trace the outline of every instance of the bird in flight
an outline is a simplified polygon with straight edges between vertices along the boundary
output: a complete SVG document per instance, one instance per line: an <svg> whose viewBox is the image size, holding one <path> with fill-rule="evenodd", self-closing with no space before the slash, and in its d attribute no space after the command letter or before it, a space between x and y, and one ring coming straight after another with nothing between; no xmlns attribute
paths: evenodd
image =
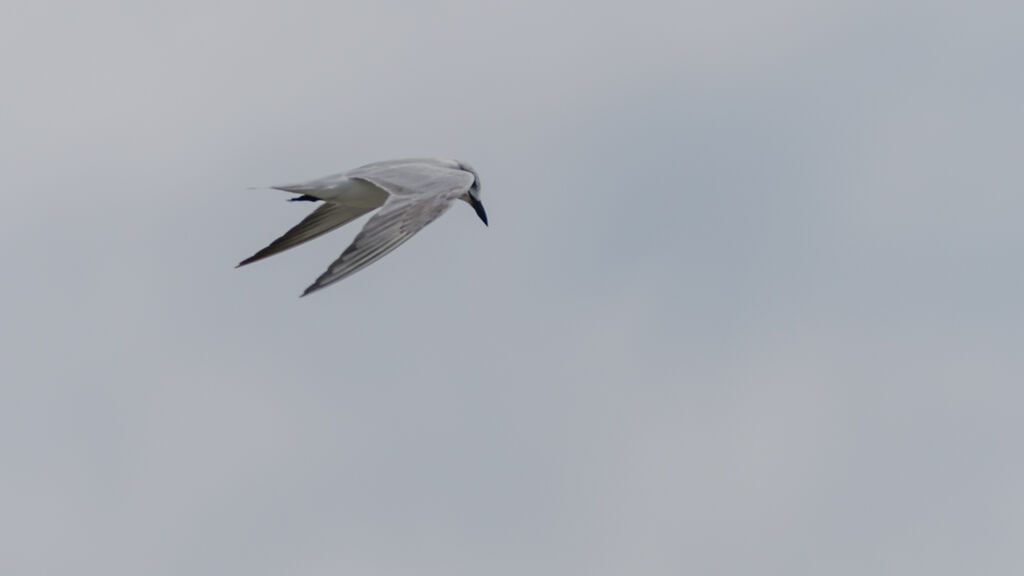
<svg viewBox="0 0 1024 576"><path fill-rule="evenodd" d="M455 200L463 200L471 205L480 219L487 225L487 216L480 199L480 178L467 164L452 160L418 158L376 162L342 173L306 182L271 187L298 195L290 201L323 201L322 205L286 233L258 252L239 263L237 268L263 259L303 243L335 229L375 209L380 210L369 219L350 245L302 295L307 295L353 274L389 253L448 210Z"/></svg>

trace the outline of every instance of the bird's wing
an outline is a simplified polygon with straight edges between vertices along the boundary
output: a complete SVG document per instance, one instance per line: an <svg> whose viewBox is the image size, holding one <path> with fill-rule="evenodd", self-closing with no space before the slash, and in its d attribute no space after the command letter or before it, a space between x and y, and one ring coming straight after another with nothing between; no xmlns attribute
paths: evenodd
<svg viewBox="0 0 1024 576"><path fill-rule="evenodd" d="M409 159L388 160L371 163L346 172L333 174L312 180L289 184L272 186L271 188L299 194L308 194L319 197L323 193L331 191L346 186L352 177L364 177L369 180L374 176L379 176L383 178L397 178L414 187L420 184L419 180L432 169L436 171L442 169L457 173L459 166L457 162L430 158L407 158Z"/></svg>
<svg viewBox="0 0 1024 576"><path fill-rule="evenodd" d="M337 228L359 217L376 208L375 206L347 206L328 202L319 207L299 223L269 245L255 254L239 263L238 267L263 259L308 241Z"/></svg>
<svg viewBox="0 0 1024 576"><path fill-rule="evenodd" d="M471 174L463 172L469 179L445 177L441 179L446 185L433 181L425 182L421 180L416 188L403 189L401 193L392 191L391 186L400 185L393 180L374 178L371 182L386 189L392 194L381 209L368 222L339 258L311 285L303 292L304 296L342 279L371 264L399 246L428 224L447 211L453 201L466 191L474 179Z"/></svg>
<svg viewBox="0 0 1024 576"><path fill-rule="evenodd" d="M424 196L445 195L457 191L456 197L467 191L474 181L474 175L459 168L456 162L428 159L412 159L403 161L375 163L361 167L346 173L348 177L361 179L370 182L393 196Z"/></svg>

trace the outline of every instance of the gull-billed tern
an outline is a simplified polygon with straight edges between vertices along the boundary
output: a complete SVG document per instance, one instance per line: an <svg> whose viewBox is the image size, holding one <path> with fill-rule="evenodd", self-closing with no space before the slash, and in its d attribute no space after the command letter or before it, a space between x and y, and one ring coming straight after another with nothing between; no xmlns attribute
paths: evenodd
<svg viewBox="0 0 1024 576"><path fill-rule="evenodd" d="M468 202L483 222L487 225L487 216L480 199L480 178L468 164L452 160L417 158L385 161L370 164L342 173L302 183L271 187L276 189L300 195L290 200L323 201L322 205L268 246L238 264L242 266L284 251L335 229L375 209L380 209L366 224L338 259L303 292L304 296L340 280L371 264L399 246L428 224L440 216L458 199Z"/></svg>

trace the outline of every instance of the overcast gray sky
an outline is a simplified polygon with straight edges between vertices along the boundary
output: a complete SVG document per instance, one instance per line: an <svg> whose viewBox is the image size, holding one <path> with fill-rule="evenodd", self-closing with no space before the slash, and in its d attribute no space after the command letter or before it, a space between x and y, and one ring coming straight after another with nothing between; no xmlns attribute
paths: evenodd
<svg viewBox="0 0 1024 576"><path fill-rule="evenodd" d="M1024 86L1020 2L562 2L111 2L7 0L0 16L0 168L5 186L0 232L5 262L0 330L0 573L13 575L542 574L1021 574L1024 570L1022 291ZM232 267L303 217L311 207L259 186L317 177L381 159L423 155L460 158L481 172L489 229L461 204L391 255L334 287L301 300L296 297L345 247L362 222L243 270Z"/></svg>

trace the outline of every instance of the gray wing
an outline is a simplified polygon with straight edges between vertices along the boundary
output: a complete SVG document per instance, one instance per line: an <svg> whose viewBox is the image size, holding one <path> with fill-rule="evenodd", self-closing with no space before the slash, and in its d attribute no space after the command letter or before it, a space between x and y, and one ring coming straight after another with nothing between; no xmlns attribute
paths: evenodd
<svg viewBox="0 0 1024 576"><path fill-rule="evenodd" d="M334 174L313 180L291 184L274 186L271 188L299 194L309 194L317 196L322 192L344 186L352 177L372 181L380 180L389 182L398 190L414 190L422 188L425 179L433 179L458 178L460 170L459 162L430 158L407 158L409 159L387 160L367 164L346 172Z"/></svg>
<svg viewBox="0 0 1024 576"><path fill-rule="evenodd" d="M358 168L346 173L348 177L365 180L383 189L393 196L421 196L446 195L457 189L456 197L467 191L475 179L472 174L461 169L457 162L432 159L411 159L407 160L375 163Z"/></svg>
<svg viewBox="0 0 1024 576"><path fill-rule="evenodd" d="M372 206L348 206L332 203L325 203L310 214L298 224L290 229L283 235L255 254L239 263L236 267L240 267L268 257L308 241L337 228L351 221L376 208Z"/></svg>
<svg viewBox="0 0 1024 576"><path fill-rule="evenodd" d="M450 189L445 192L426 195L408 196L392 195L380 210L368 222L339 258L333 262L321 276L303 292L304 296L349 276L381 258L399 246L450 208L452 202L465 192L472 180L470 174L470 181L465 183L465 188Z"/></svg>

